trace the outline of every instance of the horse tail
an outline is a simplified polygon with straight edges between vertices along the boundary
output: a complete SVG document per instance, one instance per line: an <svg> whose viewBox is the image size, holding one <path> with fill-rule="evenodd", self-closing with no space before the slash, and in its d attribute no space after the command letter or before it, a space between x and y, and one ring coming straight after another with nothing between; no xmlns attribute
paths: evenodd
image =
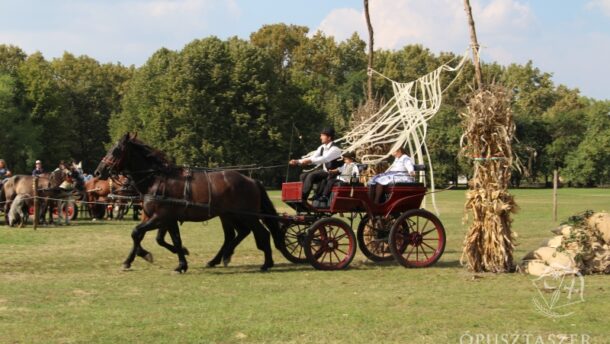
<svg viewBox="0 0 610 344"><path fill-rule="evenodd" d="M283 242L283 236L280 228L280 224L278 218L278 214L263 185L260 181L256 181L260 191L261 196L261 213L267 216L262 217L263 222L270 232L273 238L276 248Z"/></svg>

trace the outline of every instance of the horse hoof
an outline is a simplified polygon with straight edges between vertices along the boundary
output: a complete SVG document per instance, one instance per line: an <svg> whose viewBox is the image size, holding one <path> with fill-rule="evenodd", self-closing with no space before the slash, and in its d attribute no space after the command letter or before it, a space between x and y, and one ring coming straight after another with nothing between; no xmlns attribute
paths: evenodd
<svg viewBox="0 0 610 344"><path fill-rule="evenodd" d="M188 267L186 266L178 266L174 271L180 274L186 273L188 269Z"/></svg>
<svg viewBox="0 0 610 344"><path fill-rule="evenodd" d="M212 268L216 267L217 263L211 261L206 264L206 265L208 268Z"/></svg>
<svg viewBox="0 0 610 344"><path fill-rule="evenodd" d="M274 263L272 262L270 263L266 263L262 266L261 266L260 270L264 272L268 271L268 270L274 266Z"/></svg>
<svg viewBox="0 0 610 344"><path fill-rule="evenodd" d="M183 252L185 256L188 256L190 253L187 248L183 246Z"/></svg>
<svg viewBox="0 0 610 344"><path fill-rule="evenodd" d="M225 257L227 258L223 258L223 263L224 267L226 267L230 264L231 260L231 257Z"/></svg>
<svg viewBox="0 0 610 344"><path fill-rule="evenodd" d="M144 257L143 255L143 259L150 263L153 263L153 257L151 253L147 253Z"/></svg>
<svg viewBox="0 0 610 344"><path fill-rule="evenodd" d="M125 271L130 271L131 269L131 265L126 263L125 262L122 266L122 270Z"/></svg>

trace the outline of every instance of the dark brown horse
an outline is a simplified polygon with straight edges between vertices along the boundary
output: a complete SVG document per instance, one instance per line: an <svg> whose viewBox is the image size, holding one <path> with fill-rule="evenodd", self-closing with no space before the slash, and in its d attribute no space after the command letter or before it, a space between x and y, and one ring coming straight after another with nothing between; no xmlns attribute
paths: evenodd
<svg viewBox="0 0 610 344"><path fill-rule="evenodd" d="M185 255L189 252L184 249L180 236L178 222L191 221L200 222L219 216L224 230L225 241L215 258L209 262L207 266L213 266L219 263L221 258L228 263L236 245L252 231L258 248L264 252L265 260L260 270L266 270L273 266L269 232L273 235L276 247L282 240L277 213L262 184L235 171L210 172L205 170L194 170L174 165L160 152L127 134L110 149L93 174L101 179L105 179L114 174L123 173L131 178L136 189L143 195L143 218L147 219L135 227L132 233L133 247L123 265L129 269L136 256L152 261L151 253L142 248L141 243L146 232L155 229L159 229L158 243L172 252L178 255L179 264L175 271L186 272L188 267ZM163 236L168 231L174 245L163 242ZM261 224L260 219L266 225L267 229Z"/></svg>

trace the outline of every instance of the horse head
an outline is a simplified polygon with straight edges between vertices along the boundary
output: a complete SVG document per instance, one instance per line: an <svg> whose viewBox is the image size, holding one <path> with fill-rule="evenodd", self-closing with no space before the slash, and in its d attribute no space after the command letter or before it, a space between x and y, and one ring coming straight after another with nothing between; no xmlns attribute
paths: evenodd
<svg viewBox="0 0 610 344"><path fill-rule="evenodd" d="M102 180L108 179L111 176L115 176L122 173L127 176L135 174L144 175L148 175L152 173L166 173L172 170L175 166L163 153L149 146L136 138L137 134L132 135L127 133L111 148L100 162L93 175Z"/></svg>
<svg viewBox="0 0 610 344"><path fill-rule="evenodd" d="M82 161L77 164L73 164L71 168L69 169L68 174L69 178L73 182L74 188L73 195L80 199L84 198L85 192L85 181L82 169Z"/></svg>
<svg viewBox="0 0 610 344"><path fill-rule="evenodd" d="M128 132L113 146L109 150L99 163L93 175L102 180L107 180L110 176L115 175L122 171L125 167L125 161L127 160L128 146L129 142L137 135L131 136Z"/></svg>

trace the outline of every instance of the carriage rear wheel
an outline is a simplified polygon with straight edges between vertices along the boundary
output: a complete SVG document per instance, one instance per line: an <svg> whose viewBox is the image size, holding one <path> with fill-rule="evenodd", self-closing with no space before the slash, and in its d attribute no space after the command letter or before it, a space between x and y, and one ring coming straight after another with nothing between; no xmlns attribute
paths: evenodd
<svg viewBox="0 0 610 344"><path fill-rule="evenodd" d="M77 219L78 217L78 207L74 201L70 201L68 202L62 203L63 208L62 209L62 216L66 216L64 215L67 214L68 220L73 221ZM59 219L60 217L58 205L58 206L53 209L53 215L54 219Z"/></svg>
<svg viewBox="0 0 610 344"><path fill-rule="evenodd" d="M324 218L315 222L308 231L304 246L307 259L314 268L321 270L337 270L346 268L354 258L356 249L356 238L350 226L343 221L335 218Z"/></svg>
<svg viewBox="0 0 610 344"><path fill-rule="evenodd" d="M389 243L391 252L395 259L403 266L417 268L427 267L435 263L440 258L444 251L446 239L445 230L441 222L434 214L422 209L415 209L403 213L395 222L390 232Z"/></svg>
<svg viewBox="0 0 610 344"><path fill-rule="evenodd" d="M389 236L390 230L395 220L393 217L387 218L380 216L375 216L371 219L369 216L365 216L360 222L357 231L357 241L361 251L369 259L376 262L390 261L394 259L389 247Z"/></svg>
<svg viewBox="0 0 610 344"><path fill-rule="evenodd" d="M304 249L304 244L307 233L307 229L309 228L309 224L297 223L289 223L282 227L284 235L283 241L280 247L280 251L285 258L291 262L297 264L302 264L307 263L307 258Z"/></svg>

